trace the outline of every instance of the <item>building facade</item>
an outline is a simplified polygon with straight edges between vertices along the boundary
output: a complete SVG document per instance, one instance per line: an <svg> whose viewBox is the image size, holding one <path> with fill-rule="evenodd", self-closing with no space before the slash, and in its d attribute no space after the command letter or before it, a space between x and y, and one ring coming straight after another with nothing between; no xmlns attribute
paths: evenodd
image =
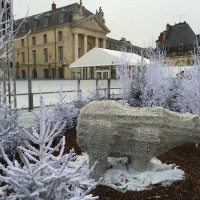
<svg viewBox="0 0 200 200"><path fill-rule="evenodd" d="M191 28L186 22L182 22L174 25L173 26L168 24L166 26L166 30L160 33L160 35L157 41L156 40L156 45L159 49L164 50L166 51L166 55L169 60L171 65L174 66L189 66L193 64L193 59L194 51L199 43L199 36L195 34Z"/></svg>
<svg viewBox="0 0 200 200"><path fill-rule="evenodd" d="M94 14L88 10L82 5L82 1L80 0L80 4L76 3L66 6L60 8L56 8L56 4L53 2L49 11L28 17L25 19L20 19L15 21L15 26L20 27L15 39L15 45L14 49L16 69L16 77L19 78L79 78L83 76L80 69L69 69L69 65L94 47L106 48L106 36L110 31L105 24L104 14L101 8Z"/></svg>

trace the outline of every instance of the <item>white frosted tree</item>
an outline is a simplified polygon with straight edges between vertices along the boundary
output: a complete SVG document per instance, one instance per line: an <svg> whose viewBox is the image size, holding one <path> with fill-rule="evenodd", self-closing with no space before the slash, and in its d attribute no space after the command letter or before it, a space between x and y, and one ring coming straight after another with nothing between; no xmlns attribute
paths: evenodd
<svg viewBox="0 0 200 200"><path fill-rule="evenodd" d="M14 66L11 65L14 63L13 49L14 47L14 39L20 26L14 30L13 4L13 1L7 0L1 0L0 7L0 58L1 62L0 75L0 141L1 145L5 148L6 153L11 156L15 153L15 149L21 139L20 135L21 129L20 131L20 126L18 120L20 112L15 109L15 95L14 78L15 74ZM11 87L13 83L13 88Z"/></svg>
<svg viewBox="0 0 200 200"><path fill-rule="evenodd" d="M169 108L168 101L170 94L171 85L172 81L167 76L168 71L170 66L166 57L164 53L158 50L154 51L154 50L146 51L149 58L150 62L146 70L144 84L141 95L142 102L141 107L145 107L160 106L165 108Z"/></svg>
<svg viewBox="0 0 200 200"><path fill-rule="evenodd" d="M147 66L147 62L146 64L143 58L140 58L142 59L137 61L137 65L132 67L132 76L131 89L128 96L127 101L130 106L135 107L141 107L142 105L142 95L145 83L146 79L145 81Z"/></svg>
<svg viewBox="0 0 200 200"><path fill-rule="evenodd" d="M5 151L10 158L15 154L16 147L18 146L22 139L22 132L20 124L18 120L20 115L20 111L12 108L11 104L10 104L5 101L4 102L0 107L0 144L4 147ZM2 154L0 154L0 157L2 157Z"/></svg>
<svg viewBox="0 0 200 200"><path fill-rule="evenodd" d="M67 95L67 93L63 91L63 87L61 86L60 90L59 90L57 95L56 96L58 100L58 101L55 105L53 109L54 119L56 121L64 121L68 122L66 124L65 130L68 130L74 127L74 121L76 117L77 113L76 109L74 108L73 104L69 103L66 101Z"/></svg>
<svg viewBox="0 0 200 200"><path fill-rule="evenodd" d="M89 102L88 97L89 96L83 96L82 92L80 90L76 90L72 99L71 100L72 106L74 109L76 118L77 118L81 108L83 107Z"/></svg>
<svg viewBox="0 0 200 200"><path fill-rule="evenodd" d="M116 66L116 77L118 80L118 85L120 89L119 92L122 99L124 101L128 99L130 95L132 84L132 71L130 63L131 63L132 57L133 56L131 53L127 53L127 49L126 46L123 46L121 49L121 55L119 59L114 61L120 65Z"/></svg>
<svg viewBox="0 0 200 200"><path fill-rule="evenodd" d="M101 101L106 99L107 97L106 98L106 93L102 88L101 89L102 85L98 86L97 85L96 89L87 91L89 92L88 98L87 96L88 102L97 101Z"/></svg>
<svg viewBox="0 0 200 200"><path fill-rule="evenodd" d="M76 169L69 167L68 163L75 160L76 156L73 150L68 154L64 154L65 144L65 136L60 141L55 143L55 139L62 131L67 123L62 121L52 122L53 117L48 115L46 109L42 96L40 99L40 112L39 110L40 123L39 130L33 127L31 131L24 130L26 141L23 146L17 147L18 152L20 159L16 160L13 162L9 159L2 146L1 149L6 165L0 164L0 168L2 172L0 176L0 181L3 183L0 188L0 195L1 199L10 200L10 199L25 200L93 200L98 198L88 194L95 186L98 182L88 179L88 177L93 168L88 171L83 177L80 172L83 165Z"/></svg>
<svg viewBox="0 0 200 200"><path fill-rule="evenodd" d="M178 78L177 82L179 83L178 85L176 98L174 103L174 107L177 108L178 111L182 113L189 112L191 113L200 115L200 59L198 55L195 55L194 58L194 64L189 71L184 71L184 76Z"/></svg>
<svg viewBox="0 0 200 200"><path fill-rule="evenodd" d="M169 72L169 66L168 61L164 53L160 51L152 49L148 49L145 53L149 59L149 63L145 63L145 59L143 57L143 53L141 53L141 59L137 61L137 65L130 67L127 61L127 58L121 58L125 61L122 61L123 65L117 67L117 78L119 79L121 90L121 95L123 100L127 100L130 106L138 107L142 107L161 106L165 108L169 108L169 100L171 93L171 87L172 81L166 77Z"/></svg>

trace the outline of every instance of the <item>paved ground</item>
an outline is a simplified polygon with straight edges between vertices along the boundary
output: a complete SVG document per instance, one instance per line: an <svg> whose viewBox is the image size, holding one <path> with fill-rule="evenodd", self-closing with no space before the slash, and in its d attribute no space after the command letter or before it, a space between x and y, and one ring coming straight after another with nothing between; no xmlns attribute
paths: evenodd
<svg viewBox="0 0 200 200"><path fill-rule="evenodd" d="M36 125L36 122L34 114L32 112L28 112L28 110L23 110L19 118L19 121L22 123L23 127L27 128L28 127L35 125ZM37 109L34 111L37 112Z"/></svg>

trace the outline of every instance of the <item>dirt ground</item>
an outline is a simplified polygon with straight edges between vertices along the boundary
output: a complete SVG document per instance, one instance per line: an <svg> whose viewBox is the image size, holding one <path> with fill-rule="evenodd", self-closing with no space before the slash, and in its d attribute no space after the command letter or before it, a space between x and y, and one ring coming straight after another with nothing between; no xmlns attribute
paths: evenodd
<svg viewBox="0 0 200 200"><path fill-rule="evenodd" d="M146 200L151 199L174 200L200 200L200 144L197 148L194 144L183 144L185 145L178 146L170 150L163 154L158 157L162 162L169 164L175 164L180 167L184 171L186 175L185 180L176 182L166 187L161 186L157 185L152 188L148 190L142 191L127 191L126 193L122 193L115 190L113 188L101 185L97 186L92 192L95 196L99 196L99 200ZM81 154L81 150L76 142L76 130L74 129L69 131L65 134L67 143L66 149L67 153L73 146L77 154Z"/></svg>

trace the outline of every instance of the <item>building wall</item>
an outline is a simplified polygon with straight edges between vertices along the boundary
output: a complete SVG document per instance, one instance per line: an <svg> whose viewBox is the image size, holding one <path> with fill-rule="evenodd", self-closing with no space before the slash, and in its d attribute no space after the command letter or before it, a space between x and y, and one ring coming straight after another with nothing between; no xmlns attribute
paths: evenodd
<svg viewBox="0 0 200 200"><path fill-rule="evenodd" d="M37 71L37 78L78 78L82 76L82 72L81 69L69 69L69 65L77 59L83 55L92 48L97 47L105 48L106 34L110 32L102 21L97 15L93 15L79 19L77 23L66 23L52 27L48 27L37 30L33 30L26 36L19 34L16 38L14 50L16 66L17 78L34 78L33 71ZM63 47L63 60L59 60L59 48ZM48 49L48 58L45 63L44 56L44 49ZM36 59L34 63L33 56L33 51L37 52L36 53ZM43 35L47 35L47 41L48 42L44 43ZM59 40L59 32L62 32L62 40ZM36 44L33 44L32 39L34 36L36 39ZM44 70L48 71L48 75L45 76ZM24 40L24 46L22 46L22 40ZM25 57L24 63L23 60L23 53ZM23 71L27 75L23 76ZM60 74L60 70L64 72ZM54 70L55 72L51 71Z"/></svg>

